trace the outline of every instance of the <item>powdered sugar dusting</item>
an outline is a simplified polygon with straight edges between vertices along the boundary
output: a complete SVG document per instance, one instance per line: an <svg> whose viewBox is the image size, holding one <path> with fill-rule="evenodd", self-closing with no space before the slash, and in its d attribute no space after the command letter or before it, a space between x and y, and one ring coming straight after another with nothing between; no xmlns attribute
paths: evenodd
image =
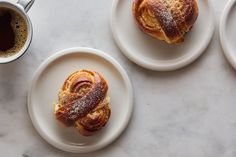
<svg viewBox="0 0 236 157"><path fill-rule="evenodd" d="M103 88L101 81L100 83L96 84L89 93L74 103L68 111L69 115L69 119L73 120L83 116L89 112L87 111L90 111L97 106L100 101L104 98L106 94Z"/></svg>
<svg viewBox="0 0 236 157"><path fill-rule="evenodd" d="M165 9L164 9L160 11L159 12L159 16L161 17L164 27L165 25L167 29L172 29L172 28L174 21L173 17L169 11Z"/></svg>
<svg viewBox="0 0 236 157"><path fill-rule="evenodd" d="M170 37L175 36L180 33L179 32L176 23L172 14L171 9L166 0L158 0L160 1L154 0L152 0L148 2L148 6L153 12L160 25L164 32L166 36Z"/></svg>

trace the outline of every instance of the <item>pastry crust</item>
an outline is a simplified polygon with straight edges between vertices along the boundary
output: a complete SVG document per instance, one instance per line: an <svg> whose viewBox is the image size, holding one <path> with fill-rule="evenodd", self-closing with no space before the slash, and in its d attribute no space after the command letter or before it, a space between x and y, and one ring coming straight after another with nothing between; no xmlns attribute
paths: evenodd
<svg viewBox="0 0 236 157"><path fill-rule="evenodd" d="M55 106L55 113L56 119L63 123L66 127L74 127L78 130L80 134L84 136L88 136L92 135L97 131L104 127L109 119L111 112L109 105L110 99L107 93L108 89L108 85L106 81L99 73L91 71L86 70L82 70L74 73L69 76L64 83L59 93L59 102Z"/></svg>
<svg viewBox="0 0 236 157"><path fill-rule="evenodd" d="M146 33L157 39L162 40L170 44L183 42L185 34L190 31L198 16L198 6L196 0L134 0L132 8L134 16L140 28Z"/></svg>

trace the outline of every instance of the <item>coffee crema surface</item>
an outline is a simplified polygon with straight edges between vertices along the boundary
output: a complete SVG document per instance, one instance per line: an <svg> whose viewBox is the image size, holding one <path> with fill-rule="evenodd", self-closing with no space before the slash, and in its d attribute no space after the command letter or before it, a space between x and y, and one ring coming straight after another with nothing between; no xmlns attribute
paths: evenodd
<svg viewBox="0 0 236 157"><path fill-rule="evenodd" d="M28 32L27 24L24 18L18 13L10 8L0 7L0 57L9 57L19 52L22 48L27 40Z"/></svg>

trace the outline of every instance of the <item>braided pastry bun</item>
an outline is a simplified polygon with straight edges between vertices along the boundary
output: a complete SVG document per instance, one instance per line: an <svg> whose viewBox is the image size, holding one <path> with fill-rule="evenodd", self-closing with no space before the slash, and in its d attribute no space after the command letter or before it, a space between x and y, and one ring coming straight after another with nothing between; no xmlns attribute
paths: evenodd
<svg viewBox="0 0 236 157"><path fill-rule="evenodd" d="M109 105L110 98L107 94L108 89L108 85L106 81L99 73L91 71L86 70L82 70L74 73L69 76L64 83L59 93L59 102L55 106L55 113L56 119L63 123L66 127L75 127L81 135L86 136L91 136L97 131L104 127L109 119L111 112Z"/></svg>
<svg viewBox="0 0 236 157"><path fill-rule="evenodd" d="M190 31L198 16L198 6L196 0L134 0L132 8L134 16L141 30L153 37L171 44L183 42L185 34Z"/></svg>

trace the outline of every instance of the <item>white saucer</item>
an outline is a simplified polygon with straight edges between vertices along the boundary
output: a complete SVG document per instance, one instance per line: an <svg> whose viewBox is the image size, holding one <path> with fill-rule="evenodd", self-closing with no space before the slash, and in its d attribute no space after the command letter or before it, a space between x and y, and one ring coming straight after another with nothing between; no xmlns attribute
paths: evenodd
<svg viewBox="0 0 236 157"><path fill-rule="evenodd" d="M188 33L185 39L185 42L179 45L169 45L163 42L157 40L147 35L140 30L136 24L133 17L131 8L132 4L132 0L114 0L113 3L111 18L111 27L114 38L116 42L124 54L131 60L137 64L144 67L152 70L163 71L169 71L178 69L183 67L191 63L199 57L204 51L210 42L214 32L214 23L213 11L212 6L209 0L198 0L199 8L199 16L193 28L190 33Z"/></svg>
<svg viewBox="0 0 236 157"><path fill-rule="evenodd" d="M131 117L133 106L133 95L131 83L124 69L111 57L101 51L89 48L71 48L56 53L43 62L36 72L33 78L32 83L29 89L28 98L28 109L30 117L34 126L40 135L49 143L59 149L70 152L78 153L82 153L94 151L106 146L116 139L126 127ZM112 113L110 119L105 127L95 135L91 137L81 137L76 130L72 128L66 128L57 122L53 114L53 103L57 101L58 92L64 81L70 74L81 69L93 70L102 74L107 80L109 85L109 89L108 93L111 98L111 109Z"/></svg>
<svg viewBox="0 0 236 157"><path fill-rule="evenodd" d="M227 3L225 8L224 8L220 23L220 29L219 27L220 33L220 39L223 50L226 57L233 67L236 69L236 51L235 53L236 47L236 43L235 45L236 37L236 29L235 31L236 25L236 5L235 0L229 0Z"/></svg>

